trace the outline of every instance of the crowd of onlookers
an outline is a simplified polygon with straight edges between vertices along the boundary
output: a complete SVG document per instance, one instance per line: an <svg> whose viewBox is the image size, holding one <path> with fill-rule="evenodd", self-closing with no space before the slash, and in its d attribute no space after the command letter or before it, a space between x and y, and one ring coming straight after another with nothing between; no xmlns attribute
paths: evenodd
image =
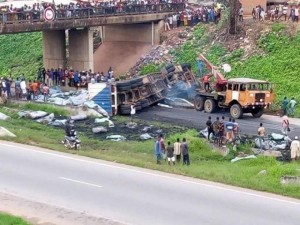
<svg viewBox="0 0 300 225"><path fill-rule="evenodd" d="M165 19L165 23L164 27L165 31L171 30L181 26L193 26L199 23L200 22L207 23L211 22L218 23L221 18L222 9L222 5L218 4L216 4L212 6L201 6L194 8L188 7L184 10L176 13L170 14Z"/></svg>
<svg viewBox="0 0 300 225"><path fill-rule="evenodd" d="M266 10L260 5L258 5L252 9L252 13L251 14L254 21L265 21L265 19L268 19L272 21L276 21L283 20L285 21L290 20L294 22L298 22L299 20L299 6L297 5L289 5L286 3L282 4L278 4L270 6L268 6ZM242 22L243 20L244 14L244 10L242 6L239 10L239 21Z"/></svg>
<svg viewBox="0 0 300 225"><path fill-rule="evenodd" d="M50 2L36 3L32 5L25 5L21 7L16 7L12 4L3 6L0 7L0 15L4 17L2 19L5 23L6 21L25 20L42 20L44 11L47 8L52 8L56 15L55 15L57 19L63 18L84 17L96 15L107 14L123 13L130 12L128 13L138 12L157 11L164 10L164 7L169 7L171 10L171 4L178 3L184 3L186 0L142 0L144 1L136 0L127 0L123 1L117 0L113 0L111 1L98 1L94 3L90 2L74 1L66 5L62 4L56 5Z"/></svg>
<svg viewBox="0 0 300 225"><path fill-rule="evenodd" d="M81 71L70 69L60 69L62 68L54 69L39 69L36 79L32 80L27 80L24 75L19 76L18 78L14 79L11 76L7 78L0 78L0 96L3 96L7 98L15 97L17 99L29 100L38 98L38 95L45 95L44 101L47 101L48 96L50 88L54 86L66 86L78 88L88 88L88 83L115 82L114 73L111 66L106 73L101 72L93 73L91 70L87 71Z"/></svg>

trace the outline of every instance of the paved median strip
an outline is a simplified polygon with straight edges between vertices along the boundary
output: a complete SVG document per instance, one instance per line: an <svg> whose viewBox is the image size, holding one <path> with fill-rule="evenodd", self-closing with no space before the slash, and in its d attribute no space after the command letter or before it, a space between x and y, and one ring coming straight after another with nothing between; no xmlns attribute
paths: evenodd
<svg viewBox="0 0 300 225"><path fill-rule="evenodd" d="M103 187L99 185L86 182L72 179L63 177L60 177L60 179L72 182L81 184L90 186L94 187L101 188Z"/></svg>

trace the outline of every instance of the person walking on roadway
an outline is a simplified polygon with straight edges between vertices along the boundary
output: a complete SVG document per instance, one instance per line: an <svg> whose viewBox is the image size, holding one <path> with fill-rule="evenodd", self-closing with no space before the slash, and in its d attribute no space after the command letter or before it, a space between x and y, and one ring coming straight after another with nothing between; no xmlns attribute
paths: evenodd
<svg viewBox="0 0 300 225"><path fill-rule="evenodd" d="M260 125L258 129L259 143L260 151L261 151L263 150L263 146L264 138L266 135L266 130L263 126L263 123L260 123Z"/></svg>
<svg viewBox="0 0 300 225"><path fill-rule="evenodd" d="M290 131L290 127L289 120L287 115L284 115L282 118L282 133L287 136L288 132Z"/></svg>

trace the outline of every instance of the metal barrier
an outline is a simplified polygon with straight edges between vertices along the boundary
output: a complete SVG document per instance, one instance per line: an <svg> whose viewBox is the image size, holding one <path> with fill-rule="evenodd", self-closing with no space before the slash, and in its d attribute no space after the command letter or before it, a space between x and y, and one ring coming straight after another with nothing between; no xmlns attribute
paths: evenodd
<svg viewBox="0 0 300 225"><path fill-rule="evenodd" d="M99 7L90 7L73 9L69 8L58 8L54 9L50 7L47 8L42 11L35 11L33 10L29 11L0 13L0 23L5 24L11 24L28 22L32 23L37 22L48 22L64 20L84 19L101 17L116 16L131 15L146 14L155 13L178 12L184 10L186 4L182 3L166 3L164 4L158 4L136 5L129 5L106 7L107 6Z"/></svg>

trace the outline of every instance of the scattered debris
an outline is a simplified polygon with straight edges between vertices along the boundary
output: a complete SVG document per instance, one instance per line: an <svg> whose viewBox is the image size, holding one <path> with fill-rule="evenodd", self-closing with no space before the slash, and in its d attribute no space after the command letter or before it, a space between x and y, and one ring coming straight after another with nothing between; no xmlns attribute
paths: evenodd
<svg viewBox="0 0 300 225"><path fill-rule="evenodd" d="M147 132L151 130L153 128L151 126L147 126L142 129L143 132Z"/></svg>
<svg viewBox="0 0 300 225"><path fill-rule="evenodd" d="M248 155L250 156L240 157L236 157L230 161L232 162L230 163L238 162L236 161L247 159L254 159L258 158L254 155Z"/></svg>
<svg viewBox="0 0 300 225"><path fill-rule="evenodd" d="M142 140L146 140L154 138L149 134L147 133L144 134L140 135L140 139Z"/></svg>
<svg viewBox="0 0 300 225"><path fill-rule="evenodd" d="M137 123L133 122L130 122L126 124L126 127L130 129L135 129L137 127Z"/></svg>
<svg viewBox="0 0 300 225"><path fill-rule="evenodd" d="M110 120L107 118L95 118L95 122L93 123L97 123L96 124L98 123L102 123L107 122Z"/></svg>
<svg viewBox="0 0 300 225"><path fill-rule="evenodd" d="M64 119L60 120L56 119L53 121L49 122L48 126L49 125L59 127L65 126L65 125L67 121L67 119Z"/></svg>
<svg viewBox="0 0 300 225"><path fill-rule="evenodd" d="M96 127L92 128L92 132L95 133L106 133L108 131L107 128L103 127L104 126L98 126L100 127Z"/></svg>
<svg viewBox="0 0 300 225"><path fill-rule="evenodd" d="M83 114L78 114L80 115L71 116L71 120L72 120L76 121L83 120L87 119L87 115Z"/></svg>
<svg viewBox="0 0 300 225"><path fill-rule="evenodd" d="M181 98L166 98L165 101L165 103L171 106L178 107L190 108L194 108L194 104L185 99Z"/></svg>
<svg viewBox="0 0 300 225"><path fill-rule="evenodd" d="M52 112L50 115L40 118L34 121L41 123L48 124L52 121L54 120L54 115Z"/></svg>
<svg viewBox="0 0 300 225"><path fill-rule="evenodd" d="M0 120L6 120L10 118L10 117L0 112Z"/></svg>
<svg viewBox="0 0 300 225"><path fill-rule="evenodd" d="M5 128L4 127L0 127L0 136L3 137L15 137L17 136Z"/></svg>
<svg viewBox="0 0 300 225"><path fill-rule="evenodd" d="M263 170L259 172L258 175L267 175L267 170Z"/></svg>
<svg viewBox="0 0 300 225"><path fill-rule="evenodd" d="M119 135L109 135L111 136L107 136L106 139L114 141L123 141L127 139L123 136Z"/></svg>
<svg viewBox="0 0 300 225"><path fill-rule="evenodd" d="M281 177L281 181L280 179L281 184L289 184L300 185L300 177L298 176L285 176Z"/></svg>
<svg viewBox="0 0 300 225"><path fill-rule="evenodd" d="M164 104L158 103L157 105L161 107L168 108L172 108L174 107Z"/></svg>
<svg viewBox="0 0 300 225"><path fill-rule="evenodd" d="M283 156L281 152L280 151L272 150L265 150L263 153L264 156L281 157Z"/></svg>

